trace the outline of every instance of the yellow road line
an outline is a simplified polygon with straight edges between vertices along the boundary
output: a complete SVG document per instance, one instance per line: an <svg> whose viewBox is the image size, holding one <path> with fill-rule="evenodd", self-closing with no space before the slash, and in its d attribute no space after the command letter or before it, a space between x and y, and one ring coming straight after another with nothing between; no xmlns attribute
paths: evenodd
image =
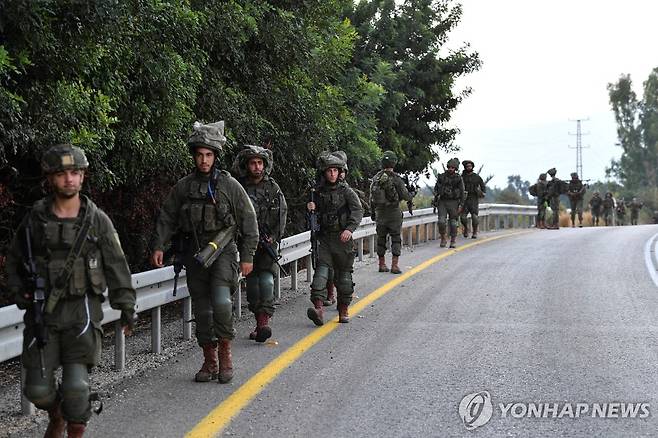
<svg viewBox="0 0 658 438"><path fill-rule="evenodd" d="M242 409L246 406L270 383L289 366L313 346L338 327L337 316L323 325L315 329L308 335L296 343L264 367L215 408L187 434L185 438L205 438L217 436ZM366 296L350 307L351 316L356 315L369 305L409 278L445 258L458 252L474 246L502 238L526 233L527 231L506 234L479 240L442 253L427 260L383 285Z"/></svg>

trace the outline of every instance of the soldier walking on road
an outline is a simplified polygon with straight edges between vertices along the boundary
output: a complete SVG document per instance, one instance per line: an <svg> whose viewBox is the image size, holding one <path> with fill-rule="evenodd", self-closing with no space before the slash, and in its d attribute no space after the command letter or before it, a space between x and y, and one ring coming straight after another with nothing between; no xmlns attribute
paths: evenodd
<svg viewBox="0 0 658 438"><path fill-rule="evenodd" d="M603 204L603 201L601 197L599 192L595 192L589 202L591 210L592 218L592 222L594 226L598 226L601 213L601 209Z"/></svg>
<svg viewBox="0 0 658 438"><path fill-rule="evenodd" d="M354 258L354 244L352 235L360 223L363 215L363 209L357 195L346 183L339 180L340 171L347 166L346 155L341 151L321 153L318 162L318 167L322 175L316 188L315 195L307 205L308 210L317 214L319 220L317 265L311 286L311 302L315 305L307 310L307 316L318 326L323 325L323 303L327 298L327 283L331 280L330 273L333 269L338 301L339 323L349 323L348 307L351 302L354 286L352 277Z"/></svg>
<svg viewBox="0 0 658 438"><path fill-rule="evenodd" d="M575 227L575 220L577 214L578 216L579 227L582 227L583 217L583 199L586 189L586 187L579 178L577 173L571 173L571 181L569 182L567 195L570 202L572 227Z"/></svg>
<svg viewBox="0 0 658 438"><path fill-rule="evenodd" d="M187 144L195 163L195 170L177 182L170 192L161 209L156 226L151 263L157 267L163 267L163 250L174 234L180 232L185 243L184 263L187 273L186 278L193 306L197 341L203 350L204 363L195 376L196 382L207 382L217 378L221 384L232 380L233 372L231 352L231 341L234 335L231 294L238 288L238 271L236 233L240 234L239 248L240 262L239 269L246 278L252 272L254 256L258 242L258 226L254 209L248 195L238 181L227 172L216 168L217 158L225 143L224 121L205 125L196 122Z"/></svg>
<svg viewBox="0 0 658 438"><path fill-rule="evenodd" d="M631 225L638 225L639 212L643 206L643 203L636 198L634 197L629 205L629 207L631 211Z"/></svg>
<svg viewBox="0 0 658 438"><path fill-rule="evenodd" d="M471 217L472 231L471 238L477 239L479 221L478 217L479 213L479 200L484 197L486 191L486 187L482 178L478 174L474 172L474 162L470 160L464 160L461 164L465 167L462 176L466 197L463 210L460 217L463 228L463 234L466 239L468 235L467 216L470 212Z"/></svg>
<svg viewBox="0 0 658 438"><path fill-rule="evenodd" d="M617 203L616 207L617 221L617 225L621 226L625 225L626 205L623 197Z"/></svg>
<svg viewBox="0 0 658 438"><path fill-rule="evenodd" d="M551 167L547 172L552 178L547 184L547 195L552 214L550 223L547 229L555 230L559 229L560 195L565 191L564 188L565 183L563 181L556 177L556 169Z"/></svg>
<svg viewBox="0 0 658 438"><path fill-rule="evenodd" d="M537 198L537 220L536 227L542 229L546 229L546 212L548 200L547 193L548 195L547 174L541 172L536 183L529 187L529 193Z"/></svg>
<svg viewBox="0 0 658 438"><path fill-rule="evenodd" d="M239 152L234 161L233 170L247 193L256 212L258 222L259 242L254 258L254 268L246 279L247 298L249 309L254 313L256 321L256 328L250 333L249 338L258 342L263 342L272 336L272 332L268 322L274 313L274 278L277 271L278 245L284 233L287 217L287 206L285 198L279 186L270 175L273 169L273 155L271 150L256 146L248 145Z"/></svg>
<svg viewBox="0 0 658 438"><path fill-rule="evenodd" d="M17 306L25 310L22 363L26 370L24 394L37 408L47 410L50 420L45 437L62 437L66 428L69 437L82 437L92 412L90 401L98 395L90 393L89 370L99 363L102 345L103 293L107 286L111 308L122 311L120 321L125 334L131 334L135 321L135 291L132 286L130 272L118 236L108 216L87 197L80 193L88 163L86 156L80 148L65 144L53 146L44 154L41 165L54 194L36 202L21 223L10 246L6 265L9 290L14 293ZM61 366L63 370L61 384L57 384L54 373Z"/></svg>
<svg viewBox="0 0 658 438"><path fill-rule="evenodd" d="M401 253L401 232L403 217L403 213L400 207L400 201L411 201L413 197L408 191L402 178L393 171L397 161L397 157L393 151L385 151L382 158L382 169L373 178L370 190L371 218L376 222L377 244L377 253L379 261L379 272L389 272L385 259L387 236L391 235L391 244L392 262L390 272L397 275L402 272L399 267L399 257Z"/></svg>
<svg viewBox="0 0 658 438"><path fill-rule="evenodd" d="M611 192L607 192L604 198L602 203L603 209L603 217L605 226L609 226L612 225L612 219L613 211L615 207L615 201Z"/></svg>
<svg viewBox="0 0 658 438"><path fill-rule="evenodd" d="M446 238L446 226L449 220L450 242L450 248L456 248L456 241L458 222L458 218L465 200L465 194L464 183L458 172L459 162L458 158L452 158L447 163L447 170L438 176L434 191L435 202L438 212L438 225L440 236L440 247L445 247L447 243Z"/></svg>

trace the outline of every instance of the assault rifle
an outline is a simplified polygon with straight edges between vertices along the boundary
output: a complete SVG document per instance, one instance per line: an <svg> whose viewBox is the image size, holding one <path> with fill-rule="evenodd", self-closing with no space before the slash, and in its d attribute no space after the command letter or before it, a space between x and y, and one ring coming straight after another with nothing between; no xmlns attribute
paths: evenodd
<svg viewBox="0 0 658 438"><path fill-rule="evenodd" d="M272 245L271 240L271 235L267 231L264 226L259 226L259 239L258 246L263 249L266 253L274 262L278 266L280 270L285 276L289 276L288 272L287 272L278 261L283 257L279 254L277 254Z"/></svg>
<svg viewBox="0 0 658 438"><path fill-rule="evenodd" d="M48 339L47 331L44 319L45 291L45 279L38 274L32 250L31 233L32 224L29 218L25 230L27 258L25 264L25 268L28 274L28 278L29 288L32 294L32 310L34 326L33 328L36 345L39 351L39 363L42 378L45 379L44 348L46 346Z"/></svg>
<svg viewBox="0 0 658 438"><path fill-rule="evenodd" d="M318 219L316 210L306 212L306 217L307 227L310 231L311 249L311 257L312 267L315 269L317 265L318 255L318 243L317 234L320 229L320 225ZM311 202L315 203L315 188L311 188Z"/></svg>
<svg viewBox="0 0 658 438"><path fill-rule="evenodd" d="M177 286L180 273L184 266L183 263L183 259L186 247L186 236L180 232L173 236L172 245L170 250L173 257L174 276L173 295L175 298L177 294Z"/></svg>
<svg viewBox="0 0 658 438"><path fill-rule="evenodd" d="M415 197L417 190L418 187L414 184L411 183L408 175L404 175L403 174L402 179L405 184L407 190L411 196L412 199L406 202L408 210L411 216L412 214L413 216L413 207L414 209L413 197Z"/></svg>

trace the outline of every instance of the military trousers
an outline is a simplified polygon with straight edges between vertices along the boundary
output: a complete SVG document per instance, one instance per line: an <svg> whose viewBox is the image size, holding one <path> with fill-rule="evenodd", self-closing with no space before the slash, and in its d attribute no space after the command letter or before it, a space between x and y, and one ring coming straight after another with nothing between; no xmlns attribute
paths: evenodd
<svg viewBox="0 0 658 438"><path fill-rule="evenodd" d="M551 210L552 210L551 223L554 226L559 226L559 221L560 201L559 196L554 196L549 198Z"/></svg>
<svg viewBox="0 0 658 438"><path fill-rule="evenodd" d="M537 217L537 221L545 221L546 219L546 211L547 209L546 200L542 198L538 198L537 209L538 210Z"/></svg>
<svg viewBox="0 0 658 438"><path fill-rule="evenodd" d="M274 280L277 267L273 259L266 251L259 247L254 256L254 266L253 271L246 277L246 287L248 306L249 310L255 314L261 313L265 313L271 316L274 314ZM276 245L272 245L277 255Z"/></svg>
<svg viewBox="0 0 658 438"><path fill-rule="evenodd" d="M638 224L639 212L638 210L637 212L631 211L631 217L630 215L631 225L636 225Z"/></svg>
<svg viewBox="0 0 658 438"><path fill-rule="evenodd" d="M327 299L327 283L333 279L337 295L337 302L340 304L350 304L352 300L352 295L354 291L354 285L352 275L355 256L353 239L344 243L340 241L340 232L334 232L329 235L325 235L319 236L318 245L318 262L315 270L311 287L311 301L313 302L318 299L323 301ZM334 271L333 278L330 277L332 269Z"/></svg>
<svg viewBox="0 0 658 438"><path fill-rule="evenodd" d="M38 408L48 410L61 400L64 418L68 421L85 424L91 416L91 406L89 400L90 392L88 369L98 364L101 355L102 339L101 323L102 319L101 297L90 292L81 297L65 297L59 300L52 313L44 317L47 327L47 342L43 349L43 366L45 370L44 377L41 376L40 353L34 337L35 329L32 324L33 318L31 310L26 311L22 358L21 359L26 371L24 394ZM61 366L63 370L61 387L57 388L55 372Z"/></svg>
<svg viewBox="0 0 658 438"><path fill-rule="evenodd" d="M471 222L473 229L477 228L479 221L479 198L467 198L464 204L463 210L460 217L463 226L466 231L467 227L467 216L470 212L471 218Z"/></svg>
<svg viewBox="0 0 658 438"><path fill-rule="evenodd" d="M617 225L625 225L625 213L622 213L624 214L618 212L617 215Z"/></svg>
<svg viewBox="0 0 658 438"><path fill-rule="evenodd" d="M234 245L230 245L225 252L221 254L209 268L205 269L193 259L192 255L188 254L185 259L187 285L192 301L196 330L197 343L201 346L215 342L219 339L234 339L235 331L233 326L232 293L237 290L239 265L237 259L237 251Z"/></svg>
<svg viewBox="0 0 658 438"><path fill-rule="evenodd" d="M387 236L391 235L391 252L393 256L399 256L401 253L401 245L402 241L401 236L401 231L403 219L403 212L398 208L394 207L394 208L376 210L377 255L381 257L385 255L386 251Z"/></svg>
<svg viewBox="0 0 658 438"><path fill-rule="evenodd" d="M449 224L450 234L451 237L457 237L458 217L458 210L460 203L460 199L440 199L437 206L438 214L438 226L440 234L445 235L446 231L446 224Z"/></svg>
<svg viewBox="0 0 658 438"><path fill-rule="evenodd" d="M603 213L604 224L607 226L612 225L612 209L610 208L604 208Z"/></svg>
<svg viewBox="0 0 658 438"><path fill-rule="evenodd" d="M598 225L599 223L600 217L601 215L600 208L592 208L591 211L592 217L592 221L594 225Z"/></svg>
<svg viewBox="0 0 658 438"><path fill-rule="evenodd" d="M571 221L574 222L575 220L576 215L578 215L578 218L581 223L583 219L583 199L570 199L571 215Z"/></svg>

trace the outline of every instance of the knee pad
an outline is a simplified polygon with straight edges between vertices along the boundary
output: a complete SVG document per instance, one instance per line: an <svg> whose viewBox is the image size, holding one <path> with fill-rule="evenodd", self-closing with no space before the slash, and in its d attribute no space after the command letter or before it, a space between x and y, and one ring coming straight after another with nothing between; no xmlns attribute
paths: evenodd
<svg viewBox="0 0 658 438"><path fill-rule="evenodd" d="M479 220L478 215L471 214L471 222L473 226L477 226L479 224Z"/></svg>
<svg viewBox="0 0 658 438"><path fill-rule="evenodd" d="M62 398L62 411L64 416L67 421L86 423L89 419L91 415L91 407L89 399L90 393L90 389L88 377L88 370L86 364L65 364L63 367L63 375L61 388Z"/></svg>
<svg viewBox="0 0 658 438"><path fill-rule="evenodd" d="M446 217L439 217L437 221L437 223L440 225L444 225L444 227L447 223L447 221Z"/></svg>
<svg viewBox="0 0 658 438"><path fill-rule="evenodd" d="M231 286L220 285L222 286L217 286L213 288L212 293L212 299L213 307L223 306L227 306L232 307L231 294Z"/></svg>
<svg viewBox="0 0 658 438"><path fill-rule="evenodd" d="M269 271L261 271L258 277L260 293L260 297L266 300L274 296L274 275Z"/></svg>
<svg viewBox="0 0 658 438"><path fill-rule="evenodd" d="M322 290L326 288L327 283L329 279L329 274L330 268L325 265L321 265L316 268L311 286L311 290Z"/></svg>
<svg viewBox="0 0 658 438"><path fill-rule="evenodd" d="M354 290L354 285L353 280L352 273L348 271L342 271L338 273L336 283L336 287L339 292L347 294L352 294Z"/></svg>
<svg viewBox="0 0 658 438"><path fill-rule="evenodd" d="M47 376L50 376L49 379L42 379L40 373L40 369L27 369L26 382L24 389L24 396L38 408L46 410L54 406L57 398L57 391L55 386L54 377L52 377L52 370L47 370Z"/></svg>

